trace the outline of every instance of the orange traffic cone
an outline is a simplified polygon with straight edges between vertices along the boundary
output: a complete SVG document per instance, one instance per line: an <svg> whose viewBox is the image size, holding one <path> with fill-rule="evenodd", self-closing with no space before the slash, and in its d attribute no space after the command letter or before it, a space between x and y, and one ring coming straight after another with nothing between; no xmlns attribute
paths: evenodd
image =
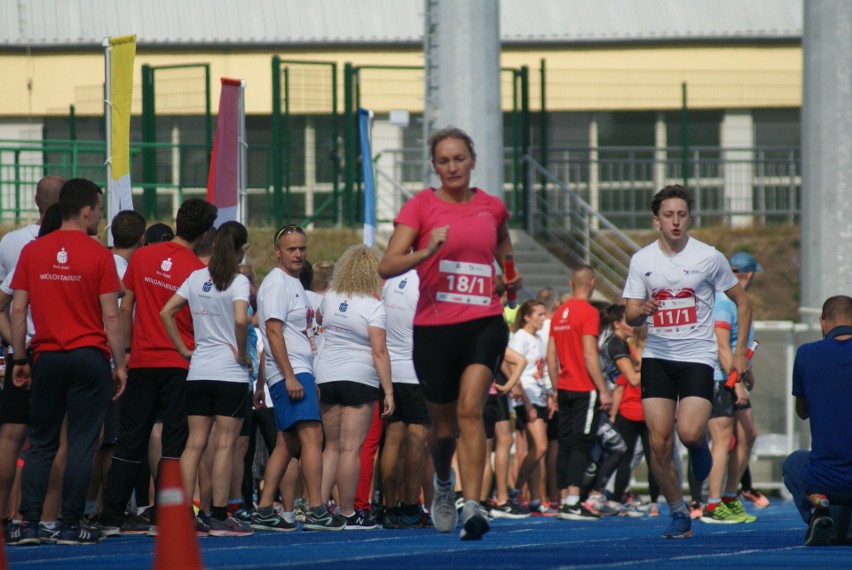
<svg viewBox="0 0 852 570"><path fill-rule="evenodd" d="M170 570L175 569L188 570L203 569L203 565L187 498L181 476L179 459L164 459L160 461L159 486L156 498L156 514L157 534L154 563L154 570Z"/></svg>

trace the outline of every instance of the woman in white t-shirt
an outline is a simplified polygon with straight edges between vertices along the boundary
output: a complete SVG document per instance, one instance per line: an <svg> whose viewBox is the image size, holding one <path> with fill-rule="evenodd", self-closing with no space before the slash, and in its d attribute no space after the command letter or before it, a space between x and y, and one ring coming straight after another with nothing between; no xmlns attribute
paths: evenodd
<svg viewBox="0 0 852 570"><path fill-rule="evenodd" d="M546 356L545 345L536 333L541 329L546 318L546 312L543 302L536 300L528 300L523 303L516 314L515 326L516 330L509 343L509 347L526 357L527 363L521 375L521 383L525 396L525 409L527 416L524 430L528 445L528 451L520 467L516 487L521 489L526 481L530 486L530 511L548 514L546 506L542 504L541 481L541 472L535 468L545 469L543 459L548 447L547 427L548 413L548 394L552 393L552 388L544 373L544 364Z"/></svg>
<svg viewBox="0 0 852 570"><path fill-rule="evenodd" d="M316 380L320 390L320 409L326 441L323 457L322 495L327 498L335 484L338 488L340 513L347 521L346 529L373 529L377 523L362 512L355 512L354 505L360 469L359 453L368 431L381 390L384 394L382 417L388 417L394 410L390 363L386 342L386 310L381 300L382 284L378 271L379 257L375 249L361 244L349 248L336 264L331 288L322 301L318 317L323 326L324 344L316 363Z"/></svg>
<svg viewBox="0 0 852 570"><path fill-rule="evenodd" d="M239 272L238 266L248 246L246 228L237 222L225 222L218 229L209 266L193 272L161 310L161 316L168 334L180 354L190 360L186 393L189 434L180 462L185 489L194 489L201 457L207 445L214 422L216 427L215 452L212 477L213 497L209 534L215 536L241 536L254 533L251 527L229 516L228 503L233 463L234 445L241 429L246 406L251 362L247 350L247 338L249 322L248 310L250 287L248 279ZM191 352L182 340L174 316L187 302L192 316L196 348Z"/></svg>

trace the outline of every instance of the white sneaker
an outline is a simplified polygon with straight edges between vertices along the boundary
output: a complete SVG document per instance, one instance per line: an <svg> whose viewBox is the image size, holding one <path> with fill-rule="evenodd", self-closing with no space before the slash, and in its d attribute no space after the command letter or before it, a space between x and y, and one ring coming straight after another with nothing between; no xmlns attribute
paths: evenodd
<svg viewBox="0 0 852 570"><path fill-rule="evenodd" d="M448 533L454 530L458 522L458 512L455 505L454 481L455 477L451 471L451 476L449 481L445 483L438 482L437 473L433 478L434 495L430 511L434 526L440 532Z"/></svg>

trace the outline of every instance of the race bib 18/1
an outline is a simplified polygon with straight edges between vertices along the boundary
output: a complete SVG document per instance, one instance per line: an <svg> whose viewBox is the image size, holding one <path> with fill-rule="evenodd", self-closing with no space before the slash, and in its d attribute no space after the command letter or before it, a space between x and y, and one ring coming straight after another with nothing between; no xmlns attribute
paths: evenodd
<svg viewBox="0 0 852 570"><path fill-rule="evenodd" d="M473 305L486 306L491 303L493 282L492 269L490 265L466 262L460 262L449 260L442 260L439 265L440 280L436 297L438 301Z"/></svg>

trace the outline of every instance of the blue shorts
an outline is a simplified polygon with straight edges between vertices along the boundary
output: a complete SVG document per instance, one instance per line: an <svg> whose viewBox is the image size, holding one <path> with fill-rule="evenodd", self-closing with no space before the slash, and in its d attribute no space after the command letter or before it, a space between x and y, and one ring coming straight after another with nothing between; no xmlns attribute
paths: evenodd
<svg viewBox="0 0 852 570"><path fill-rule="evenodd" d="M268 388L273 400L276 427L280 431L287 431L293 428L298 421L320 421L320 414L316 387L314 375L310 373L299 373L295 376L303 386L304 396L301 400L293 401L288 396L283 379Z"/></svg>

